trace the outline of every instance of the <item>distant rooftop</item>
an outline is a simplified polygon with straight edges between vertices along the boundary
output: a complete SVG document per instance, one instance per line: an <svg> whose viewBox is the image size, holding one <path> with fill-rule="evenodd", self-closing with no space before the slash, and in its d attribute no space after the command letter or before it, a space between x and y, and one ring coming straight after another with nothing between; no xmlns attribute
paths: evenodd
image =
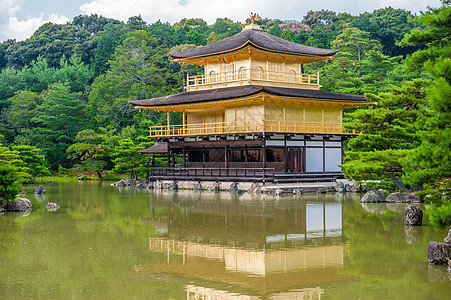
<svg viewBox="0 0 451 300"><path fill-rule="evenodd" d="M299 44L271 35L259 29L246 29L237 34L214 43L204 46L188 50L168 53L171 56L176 59L192 58L224 53L240 49L250 45L260 49L275 52L299 55L326 56L330 56L338 52L340 50L334 50L318 48Z"/></svg>

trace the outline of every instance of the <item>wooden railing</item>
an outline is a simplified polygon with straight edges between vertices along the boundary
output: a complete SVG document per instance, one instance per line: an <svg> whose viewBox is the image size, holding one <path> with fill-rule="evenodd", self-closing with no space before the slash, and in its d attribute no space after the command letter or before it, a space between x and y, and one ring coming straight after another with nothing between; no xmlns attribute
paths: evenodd
<svg viewBox="0 0 451 300"><path fill-rule="evenodd" d="M261 179L265 181L274 181L275 168L176 168L157 168L155 167L151 169L151 176L159 178L176 179L184 178L197 179L199 178L222 179L226 178L231 179L242 179L246 178L255 179Z"/></svg>
<svg viewBox="0 0 451 300"><path fill-rule="evenodd" d="M315 74L302 74L286 72L267 71L255 69L240 69L240 70L228 72L217 73L213 75L209 74L207 75L187 76L187 86L196 86L210 84L222 83L246 80L256 80L276 82L291 83L309 85L319 85L319 73Z"/></svg>
<svg viewBox="0 0 451 300"><path fill-rule="evenodd" d="M279 121L279 120L267 120L263 121L222 122L179 125L172 125L154 126L150 127L150 137L165 136L184 136L207 135L222 134L245 133L271 132L278 133L293 133L326 134L357 134L355 131L345 130L340 123L314 122Z"/></svg>

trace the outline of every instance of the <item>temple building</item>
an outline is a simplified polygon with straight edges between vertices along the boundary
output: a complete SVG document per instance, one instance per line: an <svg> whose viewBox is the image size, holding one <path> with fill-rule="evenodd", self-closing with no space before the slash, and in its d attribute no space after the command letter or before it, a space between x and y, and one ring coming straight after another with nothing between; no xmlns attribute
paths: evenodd
<svg viewBox="0 0 451 300"><path fill-rule="evenodd" d="M270 35L253 23L246 26L241 33L211 44L184 51L168 53L175 62L204 66L204 75L186 77L185 92L158 98L130 101L136 108L167 112L167 125L150 127L150 138L158 143L141 153L164 153L168 158L168 167L152 169L153 178L170 179L191 178L217 180L299 181L315 178L329 179L341 175L339 166L343 160L343 142L353 136L356 132L346 132L342 126L343 108L371 105L364 96L321 91L319 74L304 74L304 64L329 60L338 50L321 49L295 43ZM181 124L171 124L170 117L175 111L182 115Z"/></svg>

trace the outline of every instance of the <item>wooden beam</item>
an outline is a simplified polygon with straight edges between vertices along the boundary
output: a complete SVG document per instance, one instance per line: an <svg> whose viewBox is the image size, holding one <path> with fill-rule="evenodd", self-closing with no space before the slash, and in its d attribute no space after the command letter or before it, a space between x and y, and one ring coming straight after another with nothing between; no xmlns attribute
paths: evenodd
<svg viewBox="0 0 451 300"><path fill-rule="evenodd" d="M200 146L221 147L227 145L262 145L264 141L260 140L237 140L235 141L229 140L227 141L204 141L182 142L170 142L171 149L172 148L177 147L181 147L185 146L187 147L196 146Z"/></svg>

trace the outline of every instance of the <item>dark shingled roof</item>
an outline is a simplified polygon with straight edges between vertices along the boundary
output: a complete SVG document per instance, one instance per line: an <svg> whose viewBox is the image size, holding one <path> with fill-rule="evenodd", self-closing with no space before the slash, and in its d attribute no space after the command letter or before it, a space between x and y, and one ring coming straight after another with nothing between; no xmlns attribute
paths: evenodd
<svg viewBox="0 0 451 300"><path fill-rule="evenodd" d="M142 150L137 151L142 154L150 154L167 153L168 151L168 144L164 142L157 142L157 143L148 148Z"/></svg>
<svg viewBox="0 0 451 300"><path fill-rule="evenodd" d="M255 29L247 29L235 35L208 45L188 50L177 52L167 53L174 58L186 58L204 56L221 53L242 48L252 43L255 47L266 50L277 52L321 56L329 56L338 52L340 50L333 50L317 48L303 45L286 40L269 34L261 30Z"/></svg>
<svg viewBox="0 0 451 300"><path fill-rule="evenodd" d="M179 104L195 103L211 101L225 100L253 95L258 93L263 92L273 95L302 98L310 98L317 99L334 100L363 101L367 101L366 96L358 95L344 94L317 90L313 90L290 88L270 87L266 86L248 85L233 87L221 88L197 91L193 91L162 97L141 100L129 101L131 104L139 106L159 106Z"/></svg>

